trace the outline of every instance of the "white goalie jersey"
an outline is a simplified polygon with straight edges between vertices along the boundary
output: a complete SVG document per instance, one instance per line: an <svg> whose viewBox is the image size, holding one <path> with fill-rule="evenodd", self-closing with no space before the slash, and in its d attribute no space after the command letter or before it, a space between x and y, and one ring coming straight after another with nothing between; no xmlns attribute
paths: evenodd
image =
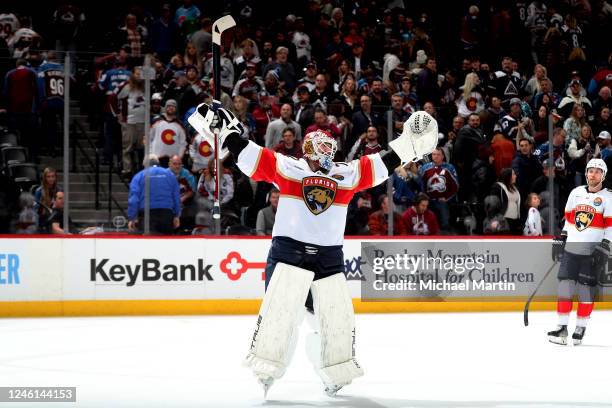
<svg viewBox="0 0 612 408"><path fill-rule="evenodd" d="M573 189L568 198L565 209L565 222L563 230L567 235L566 251L576 254L583 255L590 255L596 245L600 243L604 238L612 241L612 192L606 189L603 189L596 193L589 192L586 186L580 186Z"/></svg>
<svg viewBox="0 0 612 408"><path fill-rule="evenodd" d="M238 156L237 165L245 174L257 181L264 181L275 184L281 193L276 215L276 221L273 228L272 236L283 236L307 243L324 246L342 245L343 241L348 205L356 192L376 186L388 178L388 171L379 154L368 155L347 163L337 161L327 175L319 171L314 173L305 159L296 159L261 147L250 141Z"/></svg>

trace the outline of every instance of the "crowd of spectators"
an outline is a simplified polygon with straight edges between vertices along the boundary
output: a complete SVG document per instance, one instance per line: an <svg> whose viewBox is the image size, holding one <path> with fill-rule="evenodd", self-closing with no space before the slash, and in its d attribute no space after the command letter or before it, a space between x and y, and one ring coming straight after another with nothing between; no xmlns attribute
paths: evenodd
<svg viewBox="0 0 612 408"><path fill-rule="evenodd" d="M217 9L206 2L184 0L176 3L129 6L117 28L109 25L98 33L109 53L89 54L82 100L92 127L99 128L105 163L115 163L126 182L142 169L145 116L151 115L150 143L158 167L169 167L180 188L180 221L171 221L180 231L207 234L212 230L210 212L215 191L212 147L185 121L199 103L211 101L215 86L221 87L221 103L235 113L246 129L245 137L282 154L301 157L301 137L314 130L324 130L338 141L337 161L348 161L386 149L387 142L401 133L403 123L415 110L425 110L438 121L439 143L430 158L397 169L389 180L393 195L387 196L387 184L357 194L349 206L346 234L386 235L391 212L394 235L477 234L553 235L558 229L566 198L573 187L583 184L586 161L599 156L612 166L611 127L612 54L607 34L612 26L612 7L607 1L591 0L432 2L417 5L402 0L311 0L282 5L274 12L256 2L236 1ZM41 105L36 79L45 63L56 63L57 52L78 49L78 32L87 26L88 10L66 1L53 13L54 25L63 29L46 37L35 32L28 17L16 19L36 35L25 38L16 25L4 35L14 66L4 77L3 105L8 125L18 129L34 156L39 145L30 136L46 107ZM268 183L256 183L240 173L231 156L223 163L221 194L223 232L253 234L270 234L279 193ZM220 84L215 84L211 74L212 8L215 13L231 12L238 24L223 37ZM156 77L151 81L151 112L145 111L143 68L144 55L150 56ZM31 98L16 97L16 90L29 81ZM50 130L45 141L51 153L57 138ZM552 147L548 141L549 127L553 128ZM549 177L553 179L554 190L548 191Z"/></svg>

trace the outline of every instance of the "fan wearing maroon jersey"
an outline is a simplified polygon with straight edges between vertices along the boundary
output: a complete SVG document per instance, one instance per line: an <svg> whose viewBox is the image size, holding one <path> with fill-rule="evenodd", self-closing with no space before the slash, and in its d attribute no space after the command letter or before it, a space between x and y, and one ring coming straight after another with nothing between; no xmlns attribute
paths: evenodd
<svg viewBox="0 0 612 408"><path fill-rule="evenodd" d="M20 142L23 146L28 147L31 156L37 159L39 141L35 132L35 120L34 111L36 103L37 93L37 77L35 72L27 66L27 60L19 58L15 64L16 68L8 72L4 79L2 94L2 100L3 106L6 110L9 127L20 131Z"/></svg>
<svg viewBox="0 0 612 408"><path fill-rule="evenodd" d="M429 197L429 206L438 217L441 229L446 230L449 228L450 213L449 202L455 198L459 187L458 176L455 168L452 164L447 163L443 148L436 148L432 153L432 161L425 164L419 168L418 175L422 184L422 191L426 193Z"/></svg>

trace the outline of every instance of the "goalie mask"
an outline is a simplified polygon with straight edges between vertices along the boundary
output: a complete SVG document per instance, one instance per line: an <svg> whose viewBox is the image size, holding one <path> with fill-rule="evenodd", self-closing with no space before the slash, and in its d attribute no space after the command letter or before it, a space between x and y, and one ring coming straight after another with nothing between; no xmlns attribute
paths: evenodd
<svg viewBox="0 0 612 408"><path fill-rule="evenodd" d="M337 142L325 132L318 130L308 133L304 138L302 148L304 157L314 161L318 162L325 171L329 171L333 165L333 159L337 150Z"/></svg>

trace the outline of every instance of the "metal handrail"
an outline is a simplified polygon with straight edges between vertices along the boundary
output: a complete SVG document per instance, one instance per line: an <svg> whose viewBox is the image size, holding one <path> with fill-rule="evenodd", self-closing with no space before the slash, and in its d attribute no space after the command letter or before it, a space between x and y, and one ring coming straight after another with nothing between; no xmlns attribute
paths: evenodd
<svg viewBox="0 0 612 408"><path fill-rule="evenodd" d="M108 210L109 224L112 220L112 204L114 203L116 207L120 210L123 216L127 218L127 214L123 207L119 203L112 194L112 176L114 172L113 167L113 163L111 159L108 170L108 183L109 187L108 190ZM129 187L123 179L122 181L125 185Z"/></svg>
<svg viewBox="0 0 612 408"><path fill-rule="evenodd" d="M83 135L88 144L95 152L95 158L93 162L77 138L70 138L73 142L72 160L73 170L74 172L76 169L76 149L78 148L94 171L95 187L95 208L96 210L100 209L100 150L85 130L81 122L76 119L72 123L73 127L72 132L76 133L77 131ZM112 163L108 166L108 206L109 222L112 222L112 210L113 204L121 212L124 217L127 217L127 213L121 205L115 198L112 193L112 175L114 171Z"/></svg>
<svg viewBox="0 0 612 408"><path fill-rule="evenodd" d="M99 195L100 189L100 181L99 177L100 173L100 154L98 149L95 144L84 129L81 123L75 119L72 123L72 133L76 133L78 130L94 151L95 154L94 163L91 159L82 146L78 138L74 137L69 138L73 141L72 158L72 165L73 171L76 171L76 148L78 148L87 162L91 167L93 169L95 182L95 208L97 211L100 207Z"/></svg>

